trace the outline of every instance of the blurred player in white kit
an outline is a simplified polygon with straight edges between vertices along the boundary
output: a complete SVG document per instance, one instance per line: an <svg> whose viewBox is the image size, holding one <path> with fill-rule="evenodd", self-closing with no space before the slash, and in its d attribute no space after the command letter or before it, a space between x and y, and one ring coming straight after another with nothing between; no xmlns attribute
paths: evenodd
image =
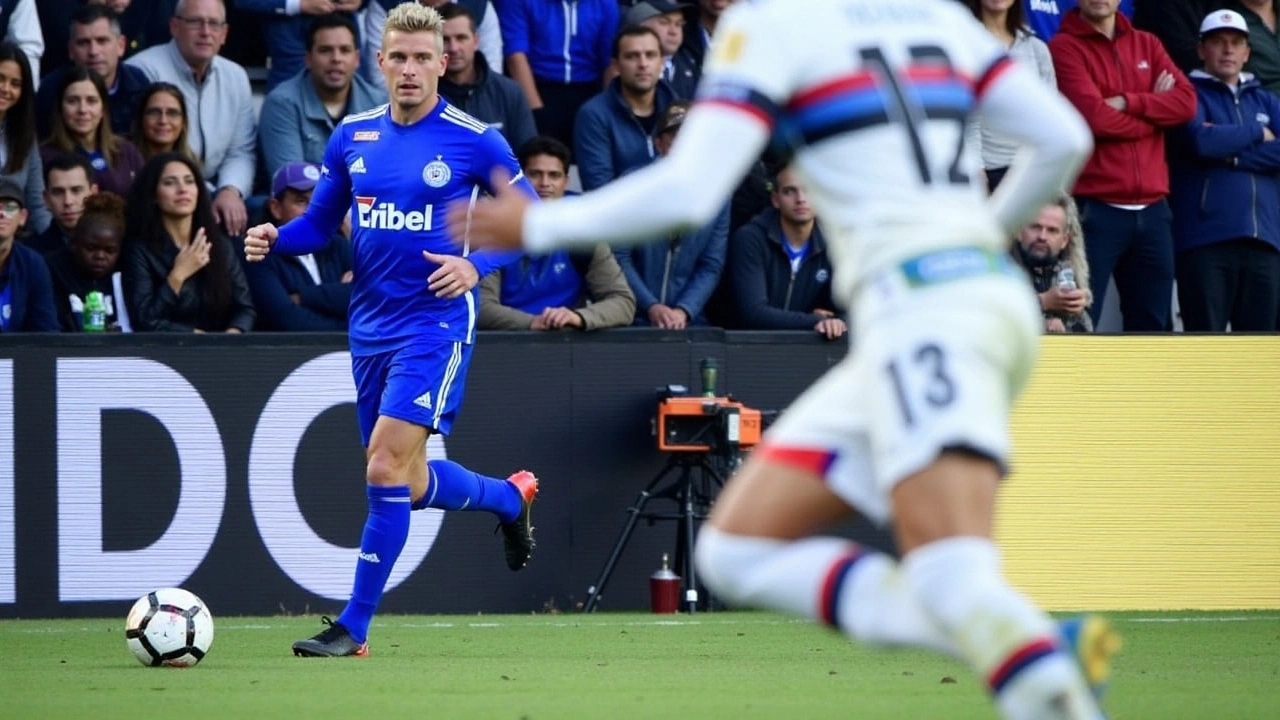
<svg viewBox="0 0 1280 720"><path fill-rule="evenodd" d="M1118 641L1104 619L1089 616L1057 624L1005 581L992 535L995 500L1009 455L1008 414L1037 357L1041 320L1028 284L1006 255L1013 232L1074 179L1091 150L1091 133L1071 105L1012 60L961 4L946 0L741 0L721 17L695 104L669 157L580 198L536 206L509 189L470 212L463 206L450 213L451 231L476 246L521 247L532 253L601 242L639 242L709 221L768 143L791 152L830 240L836 299L851 309L854 350L796 401L725 489L697 542L696 564L707 586L730 603L780 610L822 621L868 644L928 647L962 659L986 681L1001 715L1011 720L1103 718L1096 699ZM964 122L975 112L986 127L1017 137L1025 146L1006 179L989 200L975 182L978 155L964 143ZM901 560L816 532L855 511L894 528Z"/></svg>

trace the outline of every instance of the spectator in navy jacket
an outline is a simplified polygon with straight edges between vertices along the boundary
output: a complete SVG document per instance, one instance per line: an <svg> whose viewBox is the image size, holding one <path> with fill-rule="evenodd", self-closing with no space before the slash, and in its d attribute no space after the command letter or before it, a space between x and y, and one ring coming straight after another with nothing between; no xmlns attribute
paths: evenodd
<svg viewBox="0 0 1280 720"><path fill-rule="evenodd" d="M682 10L689 5L668 0L640 0L629 9L624 18L625 25L643 25L654 30L660 38L664 63L661 76L672 88L678 98L693 99L700 74L700 69L688 54L679 52L683 43L685 17Z"/></svg>
<svg viewBox="0 0 1280 720"><path fill-rule="evenodd" d="M552 136L569 146L573 143L575 119L580 107L600 91L610 64L610 50L619 21L618 0L503 0L498 7L507 74L520 84L533 111L540 134Z"/></svg>
<svg viewBox="0 0 1280 720"><path fill-rule="evenodd" d="M666 329L682 329L690 325L706 325L705 307L720 281L726 257L729 216L727 204L707 226L693 230L674 233L665 240L615 250L615 255L636 297L636 325L650 325ZM660 155L666 156L674 142L689 106L688 101L675 101L663 114L656 129L655 144Z"/></svg>
<svg viewBox="0 0 1280 720"><path fill-rule="evenodd" d="M16 234L26 221L28 214L24 204L24 189L10 178L0 178L0 333L25 332L58 332L58 326L53 297L52 283L47 265L38 252L14 241Z"/></svg>
<svg viewBox="0 0 1280 720"><path fill-rule="evenodd" d="M790 168L783 168L772 181L771 206L734 235L729 260L729 271L741 327L748 329L793 329L814 331L831 340L841 337L848 330L845 322L837 316L831 294L831 264L826 251L826 244L802 183Z"/></svg>
<svg viewBox="0 0 1280 720"><path fill-rule="evenodd" d="M620 32L613 45L613 58L619 74L605 89L580 109L574 131L574 150L583 189L589 191L600 187L631 170L649 164L656 156L654 129L658 119L675 98L670 86L661 80L662 58L660 40L656 32L646 26L629 26Z"/></svg>
<svg viewBox="0 0 1280 720"><path fill-rule="evenodd" d="M1241 72L1249 57L1248 28L1242 15L1223 9L1209 14L1202 23L1199 50L1204 69L1191 73L1198 100L1197 116L1174 136L1178 151L1173 153L1172 193L1178 298L1184 326L1187 331L1224 331L1229 323L1233 331L1269 331L1275 329L1280 298L1280 168L1280 99L1262 87L1254 76Z"/></svg>
<svg viewBox="0 0 1280 720"><path fill-rule="evenodd" d="M336 232L323 249L313 254L298 256L274 254L261 263L246 263L247 278L258 315L258 329L281 331L343 331L347 329L353 264L350 240ZM320 168L314 164L296 162L283 165L275 174L267 207L273 223L281 225L303 214L309 204L313 190L320 177Z"/></svg>
<svg viewBox="0 0 1280 720"><path fill-rule="evenodd" d="M439 11L443 20L444 49L448 57L446 73L439 83L439 92L450 103L482 121L499 129L513 148L519 147L537 134L532 112L519 84L491 69L485 57L479 50L477 28L474 14L462 4L450 3L441 6Z"/></svg>

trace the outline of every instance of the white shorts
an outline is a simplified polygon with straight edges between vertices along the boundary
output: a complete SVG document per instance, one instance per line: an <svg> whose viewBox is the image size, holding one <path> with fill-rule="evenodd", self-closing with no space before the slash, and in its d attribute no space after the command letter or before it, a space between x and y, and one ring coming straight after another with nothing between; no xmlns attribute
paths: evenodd
<svg viewBox="0 0 1280 720"><path fill-rule="evenodd" d="M964 449L985 455L1005 467L1009 453L1008 420L1010 408L1029 376L1037 354L1042 321L1028 279L1019 273L988 273L914 288L897 268L876 278L857 297L854 325L856 348L796 400L767 432L757 453L763 459L795 465L822 474L833 491L869 519L881 525L891 517L890 492L899 481L926 468L945 449Z"/></svg>

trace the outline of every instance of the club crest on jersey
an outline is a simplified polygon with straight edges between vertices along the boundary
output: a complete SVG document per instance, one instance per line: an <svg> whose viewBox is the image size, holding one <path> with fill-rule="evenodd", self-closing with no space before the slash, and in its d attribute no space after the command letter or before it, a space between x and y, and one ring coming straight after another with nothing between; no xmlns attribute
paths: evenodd
<svg viewBox="0 0 1280 720"><path fill-rule="evenodd" d="M422 175L424 181L429 187L436 188L440 188L446 185L450 181L452 173L450 167L442 160L442 156L438 155L436 159L425 166Z"/></svg>

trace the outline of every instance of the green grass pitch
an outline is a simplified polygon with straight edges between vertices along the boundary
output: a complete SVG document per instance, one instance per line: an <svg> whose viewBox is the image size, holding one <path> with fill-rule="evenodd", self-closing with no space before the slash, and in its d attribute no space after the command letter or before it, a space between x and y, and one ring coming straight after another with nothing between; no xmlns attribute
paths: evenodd
<svg viewBox="0 0 1280 720"><path fill-rule="evenodd" d="M858 646L827 630L779 616L760 613L718 613L689 616L605 613L519 616L382 616L374 624L369 658L328 660L292 658L289 643L321 629L317 617L216 618L216 640L204 664L185 670L142 667L125 648L121 619L0 621L0 717L121 719L156 718L433 718L539 720L654 718L701 718L806 720L823 718L960 720L997 717L977 680L959 664L924 652L876 650ZM1280 718L1280 612L1112 614L1125 642L1106 703L1113 720L1253 720Z"/></svg>

